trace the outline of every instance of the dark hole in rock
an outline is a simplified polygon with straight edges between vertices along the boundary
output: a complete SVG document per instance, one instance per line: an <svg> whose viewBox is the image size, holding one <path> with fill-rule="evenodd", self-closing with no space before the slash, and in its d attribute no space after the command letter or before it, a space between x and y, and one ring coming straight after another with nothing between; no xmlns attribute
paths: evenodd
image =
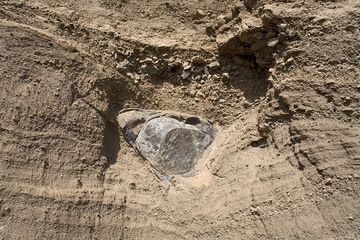
<svg viewBox="0 0 360 240"><path fill-rule="evenodd" d="M156 171L162 174L184 174L191 171L206 149L212 143L214 136L214 130L212 124L208 121L195 116L191 116L184 114L170 112L150 111L138 109L122 110L118 117L118 121L126 139L133 148L145 159L149 161Z"/></svg>
<svg viewBox="0 0 360 240"><path fill-rule="evenodd" d="M201 123L199 118L197 117L190 117L186 119L185 122L186 124L195 125L199 124Z"/></svg>

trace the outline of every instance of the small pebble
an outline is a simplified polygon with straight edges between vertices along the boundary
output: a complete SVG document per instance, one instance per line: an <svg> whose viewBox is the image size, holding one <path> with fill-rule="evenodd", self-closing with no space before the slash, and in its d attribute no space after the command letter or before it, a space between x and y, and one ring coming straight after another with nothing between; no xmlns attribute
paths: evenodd
<svg viewBox="0 0 360 240"><path fill-rule="evenodd" d="M208 68L211 70L216 70L220 67L220 63L217 61L215 61L213 62L209 64L208 63Z"/></svg>

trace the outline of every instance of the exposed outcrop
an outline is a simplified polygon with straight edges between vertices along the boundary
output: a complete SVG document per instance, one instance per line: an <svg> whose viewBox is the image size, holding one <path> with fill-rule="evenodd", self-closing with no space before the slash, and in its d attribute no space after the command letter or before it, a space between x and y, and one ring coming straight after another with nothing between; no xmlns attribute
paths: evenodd
<svg viewBox="0 0 360 240"><path fill-rule="evenodd" d="M113 0L75 1L34 0L30 1L3 0L0 6L0 240L25 239L285 239L360 239L359 155L360 49L359 40L360 7L358 1L269 1L265 0L227 1L210 0L198 1L117 1Z"/></svg>

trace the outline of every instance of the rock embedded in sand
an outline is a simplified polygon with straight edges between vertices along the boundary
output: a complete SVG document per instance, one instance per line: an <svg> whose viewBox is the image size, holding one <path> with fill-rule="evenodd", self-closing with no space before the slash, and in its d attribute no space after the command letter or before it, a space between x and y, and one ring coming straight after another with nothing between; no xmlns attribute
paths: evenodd
<svg viewBox="0 0 360 240"><path fill-rule="evenodd" d="M209 122L198 117L174 113L164 113L140 110L130 110L119 114L118 121L123 130L126 139L145 159L149 161L156 170L162 173L183 174L191 171L196 163L208 146L212 143L214 136L214 131L212 126Z"/></svg>

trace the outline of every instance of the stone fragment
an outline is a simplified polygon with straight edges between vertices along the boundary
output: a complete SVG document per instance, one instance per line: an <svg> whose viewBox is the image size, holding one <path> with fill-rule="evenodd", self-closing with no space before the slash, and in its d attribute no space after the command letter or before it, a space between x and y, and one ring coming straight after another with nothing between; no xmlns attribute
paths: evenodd
<svg viewBox="0 0 360 240"><path fill-rule="evenodd" d="M184 70L182 73L181 78L184 80L189 78L191 74L191 71L187 70Z"/></svg>
<svg viewBox="0 0 360 240"><path fill-rule="evenodd" d="M197 10L194 14L193 18L196 19L200 19L205 17L206 15L206 13L202 10Z"/></svg>
<svg viewBox="0 0 360 240"><path fill-rule="evenodd" d="M217 25L215 24L208 24L205 28L206 34L209 36L213 36L215 34L217 27Z"/></svg>
<svg viewBox="0 0 360 240"><path fill-rule="evenodd" d="M287 35L284 33L279 33L278 37L278 41L280 42L284 42L287 38Z"/></svg>
<svg viewBox="0 0 360 240"><path fill-rule="evenodd" d="M189 62L185 62L183 65L183 69L185 70L189 70L191 68L191 64Z"/></svg>
<svg viewBox="0 0 360 240"><path fill-rule="evenodd" d="M225 83L226 82L230 80L230 76L229 73L223 73L222 75L222 79Z"/></svg>
<svg viewBox="0 0 360 240"><path fill-rule="evenodd" d="M279 40L277 38L273 38L271 39L267 42L267 46L270 47L274 47L278 44Z"/></svg>
<svg viewBox="0 0 360 240"><path fill-rule="evenodd" d="M196 81L200 81L201 80L201 76L199 75L198 75L194 77L195 82Z"/></svg>
<svg viewBox="0 0 360 240"><path fill-rule="evenodd" d="M221 79L220 78L218 74L215 74L211 76L211 78L213 81L217 81Z"/></svg>
<svg viewBox="0 0 360 240"><path fill-rule="evenodd" d="M205 94L203 92L199 91L196 93L196 97L200 98L204 98L202 99L206 98Z"/></svg>
<svg viewBox="0 0 360 240"><path fill-rule="evenodd" d="M228 12L224 17L225 23L227 23L231 21L234 17L233 18L233 13L232 12Z"/></svg>
<svg viewBox="0 0 360 240"><path fill-rule="evenodd" d="M192 61L193 64L198 65L205 64L206 62L206 61L203 57L199 56L194 56L191 61Z"/></svg>
<svg viewBox="0 0 360 240"><path fill-rule="evenodd" d="M326 178L324 182L325 184L326 185L330 185L334 182L333 181L331 178L327 178L327 180Z"/></svg>
<svg viewBox="0 0 360 240"><path fill-rule="evenodd" d="M116 69L116 70L121 71L125 71L131 67L132 67L132 65L126 58L125 60L117 64Z"/></svg>
<svg viewBox="0 0 360 240"><path fill-rule="evenodd" d="M220 63L217 61L213 61L215 62L210 62L212 63L208 64L208 68L211 70L216 70L220 67Z"/></svg>

